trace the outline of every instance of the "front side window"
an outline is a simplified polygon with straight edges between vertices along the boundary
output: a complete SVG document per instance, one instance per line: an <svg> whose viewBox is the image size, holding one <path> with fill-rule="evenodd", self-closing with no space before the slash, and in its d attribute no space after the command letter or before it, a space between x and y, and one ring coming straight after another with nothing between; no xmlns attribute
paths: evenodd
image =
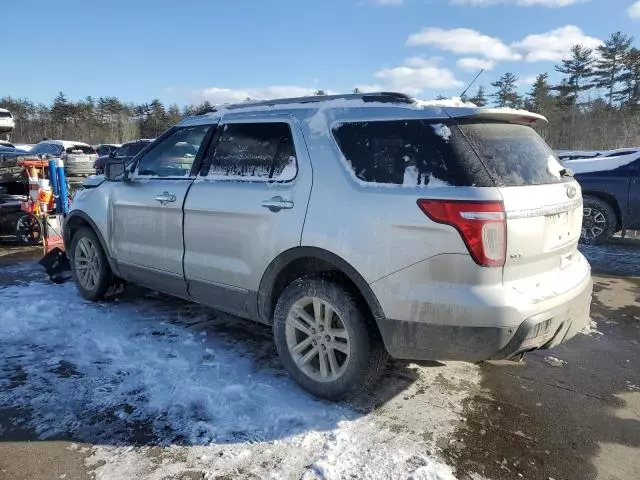
<svg viewBox="0 0 640 480"><path fill-rule="evenodd" d="M140 158L138 165L138 175L146 176L177 177L189 176L193 163L210 125L200 125L196 126L177 128Z"/></svg>
<svg viewBox="0 0 640 480"><path fill-rule="evenodd" d="M292 133L289 124L281 122L273 123L256 123L226 124L215 148L208 173L208 178L248 180L285 181L290 181L296 176L297 170L296 155Z"/></svg>

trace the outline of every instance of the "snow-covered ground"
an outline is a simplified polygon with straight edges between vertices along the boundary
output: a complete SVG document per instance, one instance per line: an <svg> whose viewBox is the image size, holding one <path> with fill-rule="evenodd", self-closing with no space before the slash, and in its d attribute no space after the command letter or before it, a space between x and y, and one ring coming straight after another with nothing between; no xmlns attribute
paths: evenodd
<svg viewBox="0 0 640 480"><path fill-rule="evenodd" d="M30 283L7 282L0 290L0 409L18 409L25 412L18 423L0 431L0 438L14 429L33 429L39 439L65 438L90 444L86 465L97 479L174 478L193 471L201 478L404 478L441 480L454 478L452 470L439 456L440 447L448 443L462 417L462 402L478 388L479 367L463 363L437 364L430 366L394 365L372 393L340 405L319 401L299 389L281 369L271 341L269 329L140 289L128 289L120 299L95 305L79 298L72 283L55 285L40 280L32 268L24 265L0 268L0 277L9 278L18 273Z"/></svg>

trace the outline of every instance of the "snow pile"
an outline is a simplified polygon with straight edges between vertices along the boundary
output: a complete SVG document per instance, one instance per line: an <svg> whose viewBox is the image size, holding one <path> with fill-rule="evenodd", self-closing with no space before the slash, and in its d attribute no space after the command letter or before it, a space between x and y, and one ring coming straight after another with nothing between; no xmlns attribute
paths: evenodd
<svg viewBox="0 0 640 480"><path fill-rule="evenodd" d="M553 367L562 367L566 365L566 361L550 356L545 356L543 359L544 362Z"/></svg>
<svg viewBox="0 0 640 480"><path fill-rule="evenodd" d="M0 352L0 408L27 412L12 426L6 423L4 428L32 428L41 439L63 436L96 444L86 462L96 479L180 478L187 472L201 471L210 476L273 478L404 478L452 480L451 470L434 457L435 442L453 432L470 384L478 383L478 367L460 363L436 371L425 371L426 378L404 390L417 403L409 409L402 395L392 395L370 416L344 404L332 404L315 399L298 388L273 361L272 341L261 339L259 328L253 327L244 342L238 342L238 321L222 315L215 321L208 309L150 294L96 305L79 298L72 284L55 285L32 282L27 285L11 285L0 289ZM228 322L230 330L210 332L212 322ZM451 388L434 381L436 375L453 383ZM423 441L422 431L434 435L431 443ZM389 379L374 394L394 386ZM398 421L399 404L406 419ZM431 388L420 394L427 383Z"/></svg>
<svg viewBox="0 0 640 480"><path fill-rule="evenodd" d="M579 333L590 336L597 335L604 335L598 329L598 327L597 322L592 319L589 320L589 321L583 328Z"/></svg>

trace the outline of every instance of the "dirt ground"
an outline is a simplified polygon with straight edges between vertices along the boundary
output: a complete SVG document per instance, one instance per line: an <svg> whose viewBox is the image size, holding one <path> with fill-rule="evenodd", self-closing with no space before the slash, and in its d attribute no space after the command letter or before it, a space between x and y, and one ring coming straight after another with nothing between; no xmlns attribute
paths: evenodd
<svg viewBox="0 0 640 480"><path fill-rule="evenodd" d="M372 451L379 440L388 451L399 447L393 442L401 437L423 445L452 467L458 479L606 479L637 480L640 476L640 247L636 241L618 240L606 247L589 247L584 250L593 266L595 289L592 305L592 330L555 349L528 354L521 363L502 361L475 365L426 362L421 365L392 364L373 394L350 402L346 406L397 437L371 438ZM103 447L99 442L83 442L87 436L62 435L44 440L23 422L31 414L20 408L0 408L0 480L17 480L110 478L127 478L127 472L141 472L130 465L144 460L165 467L185 452L158 445L145 435L128 437L123 445ZM277 366L268 330L256 332L253 327L212 320L204 325L191 324L185 312L190 308L181 302L164 302L153 307L182 319L186 327L213 329L250 348L254 361ZM45 280L34 261L40 251L20 248L0 248L0 304L5 286ZM232 475L213 474L200 464L187 462L182 470L151 469L150 478L343 478L316 470L292 476L281 475L272 464L257 475L237 467ZM277 456L278 449L269 443L270 450L254 450L257 462L270 452ZM118 467L104 470L112 460ZM366 477L357 471L351 478ZM26 382L18 376L11 381Z"/></svg>

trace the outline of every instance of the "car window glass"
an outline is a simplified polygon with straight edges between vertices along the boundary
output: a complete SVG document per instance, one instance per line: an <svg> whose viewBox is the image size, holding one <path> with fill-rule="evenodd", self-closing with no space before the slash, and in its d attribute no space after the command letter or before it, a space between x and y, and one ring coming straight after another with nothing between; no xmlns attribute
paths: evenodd
<svg viewBox="0 0 640 480"><path fill-rule="evenodd" d="M397 120L391 121L353 122L340 124L333 128L333 132L339 146L350 168L359 181L368 184L389 184L410 187L443 186L467 186L486 182L486 174L477 162L464 162L468 157L464 151L468 146L465 141L454 134L455 126L442 123L433 123L420 120ZM471 178L475 171L475 178Z"/></svg>
<svg viewBox="0 0 640 480"><path fill-rule="evenodd" d="M153 148L144 155L142 157L138 163L138 175L151 176L189 176L191 168L201 144L210 126L211 125L200 125L197 126L177 128Z"/></svg>
<svg viewBox="0 0 640 480"><path fill-rule="evenodd" d="M249 180L261 180L288 181L293 179L297 172L296 154L291 130L289 124L282 122L272 123L253 123L231 124L225 125L212 157L211 165L207 174L209 178Z"/></svg>
<svg viewBox="0 0 640 480"><path fill-rule="evenodd" d="M88 155L93 154L95 153L94 149L90 146L82 145L73 145L71 146L66 148L66 150L65 150L67 154L82 155Z"/></svg>

